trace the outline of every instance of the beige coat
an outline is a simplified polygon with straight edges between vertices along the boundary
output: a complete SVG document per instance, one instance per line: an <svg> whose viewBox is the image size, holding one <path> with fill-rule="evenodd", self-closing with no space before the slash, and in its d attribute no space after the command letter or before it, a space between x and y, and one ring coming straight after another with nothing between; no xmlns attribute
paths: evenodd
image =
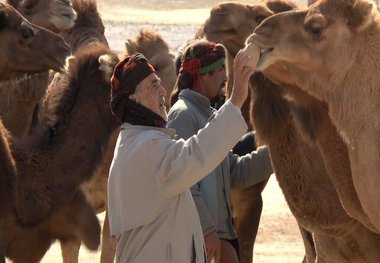
<svg viewBox="0 0 380 263"><path fill-rule="evenodd" d="M202 232L197 212L189 188L205 176L218 165L246 131L247 127L239 109L228 101L219 111L215 118L203 129L186 141L182 140L175 141L172 137L174 130L124 124L118 139L110 172L108 191L108 203L111 234L119 238L116 255L116 262L128 263L167 262L182 263L205 262L205 256ZM219 135L221 130L225 136L221 139Z"/></svg>

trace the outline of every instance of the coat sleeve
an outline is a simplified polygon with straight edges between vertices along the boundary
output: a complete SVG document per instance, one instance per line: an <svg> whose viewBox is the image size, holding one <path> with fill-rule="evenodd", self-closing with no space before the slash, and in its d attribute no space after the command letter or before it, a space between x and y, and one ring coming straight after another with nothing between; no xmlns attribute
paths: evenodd
<svg viewBox="0 0 380 263"><path fill-rule="evenodd" d="M177 141L173 140L168 140L152 139L150 154L158 154L154 156L149 157L154 158L160 165L155 173L155 177L158 187L167 198L171 198L188 189L203 178L209 173L221 162L236 143L247 130L247 126L241 114L241 110L228 101L220 108L215 117L204 128L199 130L197 134L185 141L181 139ZM223 130L223 133L218 132Z"/></svg>
<svg viewBox="0 0 380 263"><path fill-rule="evenodd" d="M269 154L267 147L259 147L256 151L252 151L251 153L240 157L235 154L230 154L229 158L230 164L231 187L235 189L247 187L258 183L269 178L273 171Z"/></svg>

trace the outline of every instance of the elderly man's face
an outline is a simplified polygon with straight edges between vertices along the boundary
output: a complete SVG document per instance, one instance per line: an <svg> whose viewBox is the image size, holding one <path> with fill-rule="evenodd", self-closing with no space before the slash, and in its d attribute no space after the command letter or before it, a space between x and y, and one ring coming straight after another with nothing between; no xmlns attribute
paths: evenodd
<svg viewBox="0 0 380 263"><path fill-rule="evenodd" d="M165 104L165 99L166 91L161 85L161 81L155 73L151 73L150 75L140 82L140 83L134 94L130 95L130 98L134 100L162 117L167 122L167 114Z"/></svg>

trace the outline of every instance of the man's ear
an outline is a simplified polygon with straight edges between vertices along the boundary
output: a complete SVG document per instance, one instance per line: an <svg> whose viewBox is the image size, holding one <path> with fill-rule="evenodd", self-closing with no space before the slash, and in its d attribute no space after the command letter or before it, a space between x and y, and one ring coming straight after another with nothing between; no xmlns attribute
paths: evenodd
<svg viewBox="0 0 380 263"><path fill-rule="evenodd" d="M131 94L131 96L130 94L128 98L136 102L139 102L137 100L138 98L136 94Z"/></svg>
<svg viewBox="0 0 380 263"><path fill-rule="evenodd" d="M135 93L132 94L127 97L135 102L140 103L139 96L135 95L137 94Z"/></svg>

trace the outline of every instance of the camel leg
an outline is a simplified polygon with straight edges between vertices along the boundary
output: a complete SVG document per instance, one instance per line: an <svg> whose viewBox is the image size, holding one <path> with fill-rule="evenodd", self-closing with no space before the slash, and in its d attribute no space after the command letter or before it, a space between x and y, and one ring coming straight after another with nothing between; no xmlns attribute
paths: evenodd
<svg viewBox="0 0 380 263"><path fill-rule="evenodd" d="M239 243L239 253L240 263L251 263L252 261L254 244L258 230L263 204L261 193L265 186L267 181L260 183L241 190L232 190L232 201L233 205L234 221L238 237Z"/></svg>
<svg viewBox="0 0 380 263"><path fill-rule="evenodd" d="M78 263L79 253L81 243L76 240L68 240L66 241L60 241L63 263Z"/></svg>
<svg viewBox="0 0 380 263"><path fill-rule="evenodd" d="M0 221L0 263L5 263L5 247L4 238L3 223L1 218Z"/></svg>
<svg viewBox="0 0 380 263"><path fill-rule="evenodd" d="M312 233L307 230L299 225L300 232L302 237L305 249L305 256L303 262L304 263L314 263L316 260L316 254L314 242L313 238Z"/></svg>
<svg viewBox="0 0 380 263"><path fill-rule="evenodd" d="M99 262L104 263L114 262L115 254L116 250L117 240L110 235L109 223L108 214L108 209L106 209L106 211L103 225L102 238L101 258Z"/></svg>

